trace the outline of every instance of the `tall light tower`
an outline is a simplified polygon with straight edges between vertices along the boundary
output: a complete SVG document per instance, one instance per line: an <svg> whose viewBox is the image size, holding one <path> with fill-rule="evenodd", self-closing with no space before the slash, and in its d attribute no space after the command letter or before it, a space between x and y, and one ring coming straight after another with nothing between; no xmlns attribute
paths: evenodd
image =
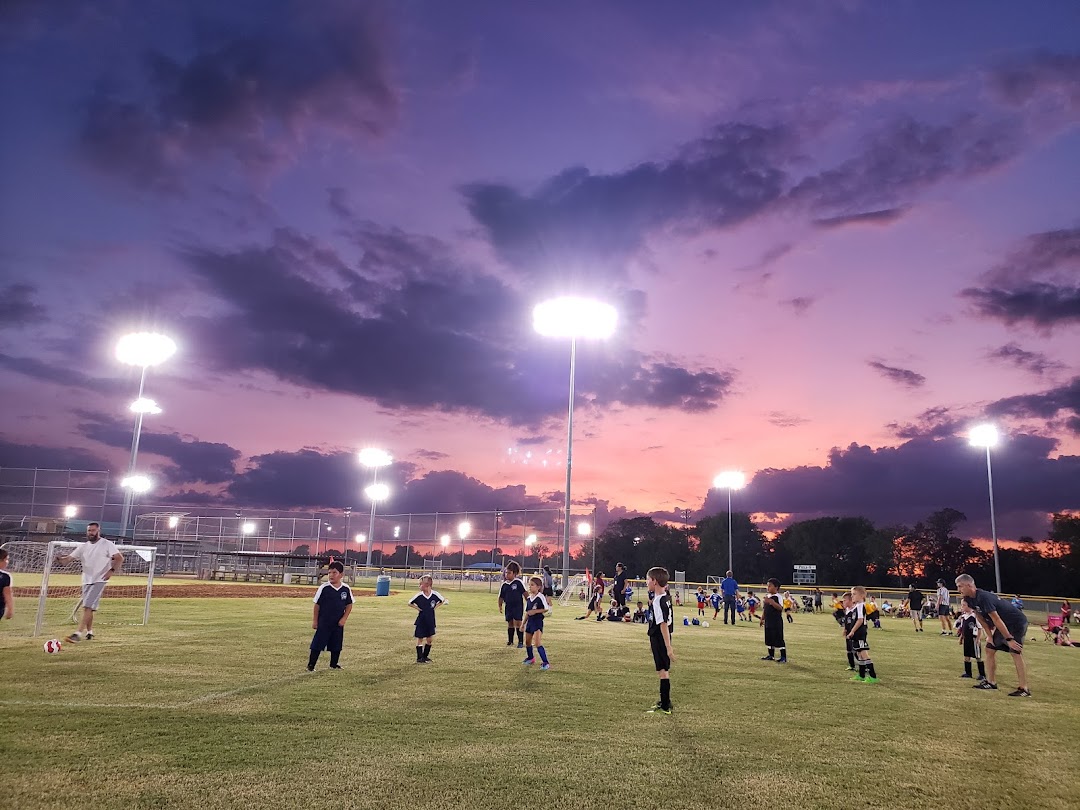
<svg viewBox="0 0 1080 810"><path fill-rule="evenodd" d="M359 453L359 461L363 466L373 470L373 481L372 486L367 488L365 492L371 500L371 508L369 526L367 555L365 567L370 568L371 564L372 548L374 537L374 525L377 502L389 496L389 490L385 486L381 489L375 489L378 485L377 477L379 469L392 463L393 459L389 452L377 448L370 447L362 449Z"/></svg>
<svg viewBox="0 0 1080 810"><path fill-rule="evenodd" d="M732 491L742 489L746 483L746 477L741 471L726 471L719 474L714 478L713 486L718 489L726 489L728 498L729 548L728 570L733 570L733 540L732 517Z"/></svg>
<svg viewBox="0 0 1080 810"><path fill-rule="evenodd" d="M467 521L463 521L458 524L458 533L462 545L461 568L461 578L459 581L459 589L463 586L465 567L465 541L471 531L471 524Z"/></svg>
<svg viewBox="0 0 1080 810"><path fill-rule="evenodd" d="M549 337L569 338L571 342L567 434L566 470L563 537L563 589L569 587L572 459L573 435L573 419L575 390L576 343L579 338L608 338L613 334L617 323L617 311L609 304L590 299L571 297L560 297L537 304L533 311L533 327L539 334Z"/></svg>
<svg viewBox="0 0 1080 810"><path fill-rule="evenodd" d="M988 484L994 567L995 571L996 592L1000 594L1002 589L995 517L991 459L991 448L999 443L1000 437L997 428L991 424L984 424L973 427L969 434L969 442L972 446L985 448Z"/></svg>
<svg viewBox="0 0 1080 810"><path fill-rule="evenodd" d="M579 522L577 529L578 536L583 539L590 537L592 534L592 526L587 522ZM595 573L596 538L593 535L592 542L592 564L591 571Z"/></svg>
<svg viewBox="0 0 1080 810"><path fill-rule="evenodd" d="M176 344L172 339L162 334L146 332L128 334L121 338L116 347L116 357L119 362L141 368L138 396L129 408L135 415L135 422L127 478L132 478L135 474L138 450L143 418L145 414L156 414L162 411L153 400L144 398L145 381L148 369L165 361L176 352ZM126 487L120 524L120 535L127 538L135 491L132 487Z"/></svg>

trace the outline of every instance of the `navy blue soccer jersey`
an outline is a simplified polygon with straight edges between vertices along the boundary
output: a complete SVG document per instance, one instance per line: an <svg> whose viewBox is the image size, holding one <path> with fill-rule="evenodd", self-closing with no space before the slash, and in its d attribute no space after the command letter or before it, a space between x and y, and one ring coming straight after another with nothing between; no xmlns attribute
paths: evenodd
<svg viewBox="0 0 1080 810"><path fill-rule="evenodd" d="M336 625L344 615L347 606L353 604L354 600L349 586L343 583L336 588L328 582L320 585L312 601L319 606L319 623Z"/></svg>
<svg viewBox="0 0 1080 810"><path fill-rule="evenodd" d="M504 581L501 587L499 598L508 606L513 606L520 605L522 600L526 597L527 590L524 583L519 577L509 581Z"/></svg>
<svg viewBox="0 0 1080 810"><path fill-rule="evenodd" d="M416 605L419 609L419 613L417 619L417 623L429 621L434 622L434 615L436 606L447 601L436 591L432 590L427 596L422 591L417 593L410 601L409 605Z"/></svg>
<svg viewBox="0 0 1080 810"><path fill-rule="evenodd" d="M722 597L717 593L713 593L710 597L710 602L714 610L718 610L720 606L722 601Z"/></svg>

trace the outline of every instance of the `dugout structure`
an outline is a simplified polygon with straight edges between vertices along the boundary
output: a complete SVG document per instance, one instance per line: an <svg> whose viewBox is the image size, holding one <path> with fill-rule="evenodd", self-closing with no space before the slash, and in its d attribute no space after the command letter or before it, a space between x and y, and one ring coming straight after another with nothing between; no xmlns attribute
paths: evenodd
<svg viewBox="0 0 1080 810"><path fill-rule="evenodd" d="M36 583L36 609L32 635L40 636L47 626L78 623L82 604L81 564L77 561L62 565L55 560L58 556L69 553L79 544L71 541L53 541L46 543L15 541L3 546L9 551L9 570L15 580L16 593L33 592ZM122 573L113 577L105 588L100 609L101 615L100 624L144 625L148 624L157 549L151 546L118 545L117 549L124 557ZM19 585L19 580L28 581L30 585Z"/></svg>

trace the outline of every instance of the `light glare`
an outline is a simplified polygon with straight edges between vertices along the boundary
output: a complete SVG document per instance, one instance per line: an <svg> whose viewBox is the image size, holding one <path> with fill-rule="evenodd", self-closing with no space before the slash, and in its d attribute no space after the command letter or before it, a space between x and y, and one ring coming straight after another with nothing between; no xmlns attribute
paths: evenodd
<svg viewBox="0 0 1080 810"><path fill-rule="evenodd" d="M149 332L140 332L126 335L119 340L116 349L116 357L119 362L143 368L156 365L166 360L176 352L177 346L171 338L162 334Z"/></svg>
<svg viewBox="0 0 1080 810"><path fill-rule="evenodd" d="M534 545L537 541L537 535L531 533L526 539L526 545L529 546Z"/></svg>
<svg viewBox="0 0 1080 810"><path fill-rule="evenodd" d="M471 526L469 522L460 522L458 528L458 534L461 539L465 539L469 534L471 530Z"/></svg>
<svg viewBox="0 0 1080 810"><path fill-rule="evenodd" d="M388 498L390 493L389 487L386 484L378 483L368 486L364 491L369 499L376 502L384 500Z"/></svg>
<svg viewBox="0 0 1080 810"><path fill-rule="evenodd" d="M548 300L535 306L533 312L533 327L539 334L549 337L593 338L608 338L614 333L617 322L617 312L613 305L591 299L567 296Z"/></svg>
<svg viewBox="0 0 1080 810"><path fill-rule="evenodd" d="M579 536L586 537L591 534L591 525L587 522L580 522L577 529Z"/></svg>
<svg viewBox="0 0 1080 810"><path fill-rule="evenodd" d="M64 514L65 518L73 518L77 513L77 507L73 505L67 505L64 510Z"/></svg>
<svg viewBox="0 0 1080 810"><path fill-rule="evenodd" d="M254 534L256 527L255 523L251 522L245 522L242 526L242 532L246 535Z"/></svg>
<svg viewBox="0 0 1080 810"><path fill-rule="evenodd" d="M359 533L355 535L355 542L359 544L363 544L366 540L366 535L363 533Z"/></svg>
<svg viewBox="0 0 1080 810"><path fill-rule="evenodd" d="M987 423L976 426L971 429L969 435L969 441L972 446L978 447L991 448L997 445L1000 439L999 432L995 425Z"/></svg>
<svg viewBox="0 0 1080 810"><path fill-rule="evenodd" d="M177 528L179 521L179 517L174 515L169 518L168 523L168 528Z"/></svg>
<svg viewBox="0 0 1080 810"><path fill-rule="evenodd" d="M445 548L450 544L451 538L449 534L443 534L440 540L440 543L443 548Z"/></svg>
<svg viewBox="0 0 1080 810"><path fill-rule="evenodd" d="M717 475L714 479L713 484L714 488L720 489L739 490L746 486L746 476L740 471L725 471Z"/></svg>
<svg viewBox="0 0 1080 810"><path fill-rule="evenodd" d="M130 407L131 412L138 414L150 414L154 415L162 413L162 410L153 399L145 398L139 398L132 403Z"/></svg>
<svg viewBox="0 0 1080 810"><path fill-rule="evenodd" d="M121 486L129 489L136 493L143 493L149 491L152 486L152 482L147 476L139 475L124 477L121 483Z"/></svg>
<svg viewBox="0 0 1080 810"><path fill-rule="evenodd" d="M369 447L362 449L359 453L359 461L364 467L375 468L386 466L392 463L393 459L392 455L386 451L378 448Z"/></svg>

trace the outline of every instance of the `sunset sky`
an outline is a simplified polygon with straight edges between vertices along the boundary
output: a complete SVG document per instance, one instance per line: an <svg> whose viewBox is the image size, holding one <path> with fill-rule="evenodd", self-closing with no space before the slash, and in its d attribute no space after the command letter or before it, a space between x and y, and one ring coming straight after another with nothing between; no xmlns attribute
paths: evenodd
<svg viewBox="0 0 1080 810"><path fill-rule="evenodd" d="M989 418L1007 434L993 457L1000 535L1044 537L1051 511L1080 508L1080 3L936 2L663 3L659 2L211 2L22 0L0 6L0 466L124 470L138 375L112 359L116 339L129 330L163 330L179 343L177 356L149 374L147 392L165 411L146 421L140 467L156 479L153 502L311 509L363 506L357 449L374 444L393 452L391 512L559 505L562 501L569 344L533 333L532 305L557 293L592 295L617 305L621 323L611 341L579 345L574 494L582 514L599 504L601 517L726 509L726 496L708 489L720 469L743 469L751 480L734 502L771 529L801 518L843 513L909 523L948 505L968 514L962 532L989 536L985 457L965 441L969 427Z"/></svg>

